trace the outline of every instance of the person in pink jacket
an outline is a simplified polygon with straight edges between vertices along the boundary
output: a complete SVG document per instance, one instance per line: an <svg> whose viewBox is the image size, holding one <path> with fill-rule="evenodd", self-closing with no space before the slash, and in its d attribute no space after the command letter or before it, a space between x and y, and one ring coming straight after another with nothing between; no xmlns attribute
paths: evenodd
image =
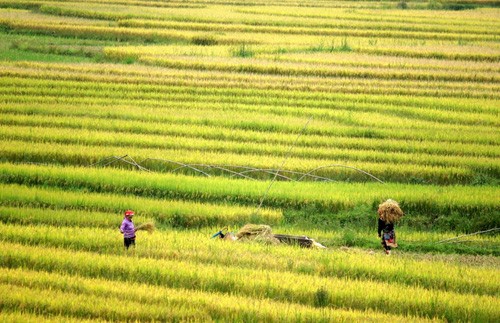
<svg viewBox="0 0 500 323"><path fill-rule="evenodd" d="M127 250L131 245L135 245L136 233L135 235L136 230L133 222L132 219L134 215L134 211L130 210L126 210L128 211L125 211L124 218L120 227L120 231L124 236L124 245Z"/></svg>

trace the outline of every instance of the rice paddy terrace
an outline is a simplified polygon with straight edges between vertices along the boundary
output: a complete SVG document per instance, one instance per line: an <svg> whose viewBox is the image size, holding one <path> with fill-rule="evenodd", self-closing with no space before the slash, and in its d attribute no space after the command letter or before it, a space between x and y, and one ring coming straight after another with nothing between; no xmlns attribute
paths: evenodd
<svg viewBox="0 0 500 323"><path fill-rule="evenodd" d="M86 1L0 0L0 271L0 321L281 321L451 321L500 322L500 130L500 9L495 1L297 1L293 0L209 1L96 0ZM209 237L225 225L235 232L246 223L269 224L276 233L308 235L329 248L314 251L294 246L223 242ZM398 201L406 215L396 227L400 247L389 257L384 256L376 233L376 206L389 197ZM156 230L152 235L139 230L135 249L125 252L119 228L125 209L134 209L136 223L155 222Z"/></svg>

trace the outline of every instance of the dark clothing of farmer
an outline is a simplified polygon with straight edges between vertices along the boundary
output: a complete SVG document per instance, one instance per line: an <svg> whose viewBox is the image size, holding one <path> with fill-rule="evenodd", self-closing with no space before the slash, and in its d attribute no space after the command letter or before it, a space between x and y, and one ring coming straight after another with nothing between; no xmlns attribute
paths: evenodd
<svg viewBox="0 0 500 323"><path fill-rule="evenodd" d="M394 229L394 225L404 214L399 205L396 201L389 199L379 205L378 212L379 217L378 220L378 235L381 239L381 243L384 248L387 255L390 255L391 251L391 248L395 248L398 246L396 241L396 237Z"/></svg>
<svg viewBox="0 0 500 323"><path fill-rule="evenodd" d="M381 243L384 248L386 252L391 250L391 243L393 244L395 240L395 238L394 223L387 223L383 220L379 218L378 221L378 235L381 239ZM389 246L388 244L389 241Z"/></svg>

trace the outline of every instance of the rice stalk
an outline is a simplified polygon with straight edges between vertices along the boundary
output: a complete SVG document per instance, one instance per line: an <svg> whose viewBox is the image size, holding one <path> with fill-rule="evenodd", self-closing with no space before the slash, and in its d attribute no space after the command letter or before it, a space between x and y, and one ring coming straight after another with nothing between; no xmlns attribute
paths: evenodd
<svg viewBox="0 0 500 323"><path fill-rule="evenodd" d="M155 229L155 227L154 223L150 222L148 222L137 226L136 229L136 231L142 230L146 231L151 234Z"/></svg>
<svg viewBox="0 0 500 323"><path fill-rule="evenodd" d="M247 224L241 228L239 232L236 235L238 241L246 241L250 240L264 243L265 244L278 244L280 243L278 239L273 236L272 230L270 226L266 225Z"/></svg>
<svg viewBox="0 0 500 323"><path fill-rule="evenodd" d="M380 204L378 209L378 213L381 219L388 223L394 223L400 220L403 216L404 214L399 205L396 201L389 199L384 202Z"/></svg>

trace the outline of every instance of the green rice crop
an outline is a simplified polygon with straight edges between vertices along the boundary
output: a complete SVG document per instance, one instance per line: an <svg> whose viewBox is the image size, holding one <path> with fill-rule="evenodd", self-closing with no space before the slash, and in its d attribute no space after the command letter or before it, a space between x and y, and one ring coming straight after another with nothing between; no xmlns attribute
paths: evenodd
<svg viewBox="0 0 500 323"><path fill-rule="evenodd" d="M286 303L263 299L259 300L233 295L192 291L184 289L175 289L138 283L128 283L96 278L87 278L39 271L2 269L0 275L0 280L5 283L1 287L11 289L11 293L1 301L4 309L14 309L23 300L27 311L40 312L42 307L43 313L52 316L56 314L81 319L85 317L116 319L169 320L190 320L237 319L279 321L284 319L293 320L312 320L320 322L334 320L345 320L365 318L401 321L410 318L417 321L427 321L422 318L390 315L369 311L359 311L332 309L319 309L312 307ZM135 312L128 312L125 317L122 308L131 306L135 305ZM89 306L87 300L91 298L103 306ZM130 288L130 293L123 295L123 286ZM107 302L111 295L114 307L110 307ZM149 310L141 310L145 304Z"/></svg>
<svg viewBox="0 0 500 323"><path fill-rule="evenodd" d="M296 247L282 246L271 249L266 245L238 243L234 244L209 239L212 233L205 228L201 231L191 231L177 232L173 230L158 232L153 235L138 234L138 241L142 246L137 246L135 252L138 257L192 262L196 263L232 266L257 270L270 270L325 277L349 278L385 282L392 282L404 285L424 287L431 290L442 290L460 293L496 296L500 290L500 283L496 278L497 272L494 266L476 266L458 263L454 264L445 260L413 259L407 256L398 256L388 268L385 260L375 253L370 255L366 252L343 252L333 247L329 250L304 252L304 250ZM61 222L53 226L40 225L36 222L32 225L0 225L5 240L15 243L36 246L54 247L77 251L103 252L114 255L122 255L117 229L120 219L110 216L116 223L105 228L95 228L91 219L87 219L87 228L60 228ZM40 212L35 209L20 209L21 214L36 214ZM46 221L50 223L50 215L56 212L48 210ZM6 212L17 213L11 209L3 209L2 214ZM67 217L72 216L71 211L56 211L60 213L67 212ZM409 236L406 232L403 236L405 243ZM134 221L142 221L140 216ZM275 232L283 232L278 229L274 228ZM368 256L370 261L366 262Z"/></svg>
<svg viewBox="0 0 500 323"><path fill-rule="evenodd" d="M400 202L407 214L415 214L415 222L421 221L423 215L429 225L438 224L442 216L455 214L462 227L471 230L498 226L498 217L488 215L497 213L499 207L495 187L450 186L446 188L437 186L421 186L417 188L413 185L369 183L360 184L330 183L297 183L277 182L267 196L265 205L276 208L301 209L312 207L321 212L335 212L352 208L356 205L367 205L374 208L385 199L392 198ZM218 201L224 203L235 203L257 206L268 183L264 182L217 178L192 177L166 174L142 173L131 173L125 170L2 164L0 170L0 180L5 183L52 186L65 189L84 188L90 192L107 193L119 193L161 199L184 199L198 201ZM200 223L213 224L223 221L241 221L250 219L253 212L250 206L245 209L246 216L239 217L236 210L226 209L227 215L219 217L217 209L210 211L207 219L187 209L198 205L187 203L182 213L192 220L184 219L186 226L196 225ZM115 203L105 202L106 198L102 198L96 193L79 204L95 204L97 210L119 210L121 204L124 209L127 198L133 201L137 198L123 196L117 204L118 197L114 197ZM165 215L160 209L161 203L151 200L145 211L168 223L172 210ZM15 193L16 189L27 190L21 187L13 186L12 193L2 192L2 200L23 201L22 204L35 203L32 198L25 200L24 193ZM267 220L275 223L281 219L281 215L271 210L263 215ZM75 193L67 193L68 204L79 203ZM31 194L51 194L38 190L33 190ZM205 212L216 206L200 206ZM412 221L410 216L407 221ZM133 202L137 205L141 202Z"/></svg>
<svg viewBox="0 0 500 323"><path fill-rule="evenodd" d="M14 207L0 206L0 218L3 223L17 223L25 225L41 225L45 224L64 227L99 227L104 228L117 227L117 223L121 221L122 215L118 212L109 213L83 210L79 209L70 210L62 208L54 209L50 208Z"/></svg>
<svg viewBox="0 0 500 323"><path fill-rule="evenodd" d="M422 180L439 183L451 183L455 182L462 183L472 182L479 172L494 177L498 173L495 160L488 157L463 158L429 155L413 149L405 153L395 153L376 156L370 150L358 151L349 146L347 150L338 149L334 146L327 152L317 150L322 148L319 144L316 148L296 148L294 158L315 160L306 164L302 161L301 170L310 169L328 164L339 163L340 159L348 158L361 167L379 176L384 175L386 179L400 181L405 177L421 177L416 174L426 174ZM438 113L435 108L431 109L419 109L411 112L401 107L394 108L387 104L379 106L367 104L358 111L359 117L354 119L349 108L342 111L327 112L328 98L321 95L313 95L302 93L289 97L305 102L301 105L315 105L322 110L311 111L303 110L300 114L304 116L312 112L324 118L326 112L329 120L340 120L343 124L353 126L369 126L360 120L366 119L371 120L370 125L376 124L380 127L391 124L395 121L400 123L401 117L395 118L391 114L396 114L419 119L426 122L437 119L441 125L447 125L451 129L455 129L454 125L458 123L471 126L478 123L476 117L478 113L466 113L460 110L453 114L443 109ZM36 95L46 100L53 91L53 97L61 95L74 99L75 95L86 96L92 96L97 104L103 103L95 100L96 96L106 97L105 101L114 96L118 98L118 94L130 103L130 99L135 100L147 98L152 101L159 98L171 100L175 102L183 101L189 95L176 95L168 98L164 96L153 95L152 91L163 90L184 92L183 87L174 87L163 88L155 86L144 87L140 92L130 92L126 95L122 93L130 86L89 83L84 85L81 81L75 89L70 82L59 83L65 87L60 87L56 90L48 89L44 82L37 83L20 81L16 84L18 89L7 85L2 89L11 95L23 95L26 101L30 99L25 95ZM283 145L280 152L275 144L271 146L260 143L256 144L248 143L242 146L229 142L225 145L220 145L218 139L215 143L202 139L195 143L190 139L183 140L174 136L177 146L168 145L168 141L164 141L163 145L159 146L153 141L160 142L156 136L148 139L153 146L146 147L137 140L137 136L133 136L132 143L136 146L147 148L183 149L188 146L195 144L198 152L214 151L232 154L237 153L244 154L247 160L250 154L254 158L260 155L270 155L281 156L289 148ZM204 92L214 99L214 101L230 97L236 103L235 94L240 102L246 100L256 100L260 91L228 90L211 89ZM494 110L483 109L486 113L481 114L482 121L480 122L485 128L486 133L498 123ZM391 170L386 169L381 171L380 163L406 163L408 168L413 166L407 163L416 163L420 165L412 170L407 169L401 170L394 176L389 174L394 173L395 167ZM149 129L144 131L158 133L158 124L152 127L148 124L137 124L144 129ZM474 131L474 136L481 138L488 138L494 143L498 142L494 137L490 137L477 133L477 126ZM157 158L157 153L142 151L139 155L151 158ZM274 106L280 103L275 100L261 102L270 106ZM44 161L47 157L32 155L33 160ZM422 172L421 163L434 170ZM124 136L114 143L122 144L128 139ZM297 107L289 107L290 113L297 114ZM199 93L198 100L207 99L202 96L203 91L194 90ZM4 153L11 158L17 158L14 152ZM447 174L437 168L448 167ZM95 156L85 158L88 164L91 159L95 160ZM24 86L19 90L21 84L36 86L31 88ZM59 161L70 162L59 155ZM18 137L8 137L3 138L12 141ZM322 129L327 129L327 123L323 122ZM88 124L97 125L90 118ZM37 119L24 117L32 122ZM5 122L13 123L5 116ZM235 164L244 165L240 160ZM370 106L370 111L362 111ZM448 135L450 131L445 131L443 135ZM83 91L83 88L89 88L88 92ZM33 147L32 152L36 152L37 148ZM31 138L23 137L31 142ZM275 93L281 95L283 91ZM321 165L319 161L326 161ZM426 137L429 131L425 130ZM358 104L355 109L360 109ZM260 130L257 126L254 130ZM136 127L133 131L139 131ZM463 132L458 136L464 136ZM355 131L364 132L359 129ZM64 131L58 135L62 136ZM165 129L165 125L160 127ZM16 132L16 136L21 134ZM384 148L388 146L382 144ZM111 154L112 149L108 149ZM475 155L479 151L475 150ZM212 160L217 161L217 157ZM407 124L415 123L412 121Z"/></svg>
<svg viewBox="0 0 500 323"><path fill-rule="evenodd" d="M16 110L10 110L14 113L4 113L0 122L10 127L2 130L1 134L4 139L13 139L36 142L52 142L69 143L80 142L90 145L116 145L140 147L168 147L168 138L200 140L201 144L205 140L217 140L229 143L234 142L247 143L251 146L262 145L263 150L269 144L284 146L288 145L298 137L292 133L278 133L259 131L251 129L232 129L227 125L208 125L193 120L191 127L187 128L182 124L188 120L180 117L170 119L168 125L164 125L155 120L129 120L125 126L119 122L126 116L119 115L115 117L97 116L81 116L77 119L73 116L59 116L56 121L51 115L37 112L37 116L20 114ZM417 140L392 139L388 138L352 138L340 133L335 137L324 135L302 135L296 145L299 151L302 147L317 150L328 148L333 151L343 149L352 149L354 158L356 151L384 149L396 153L400 152L405 153L428 154L430 164L435 157L455 155L455 158L470 156L496 158L500 153L499 147L493 145L456 143L449 146L444 146L439 142L429 139L424 143ZM44 136L34 138L28 130L34 128L43 130ZM94 138L100 134L109 134L110 138ZM75 139L64 136L71 131ZM79 134L85 134L85 138L77 137ZM167 141L162 143L162 137ZM119 136L114 133L120 132ZM315 155L311 152L311 157Z"/></svg>
<svg viewBox="0 0 500 323"><path fill-rule="evenodd" d="M83 196L77 192L69 192L49 190L38 188L30 188L23 186L12 185L4 187L0 195L0 199L3 205L44 207L56 209L77 210L79 209L110 212L115 214L119 214L128 208L132 208L147 217L151 217L156 221L175 227L196 227L208 225L222 225L229 222L242 223L254 220L275 223L281 219L281 212L276 210L264 209L258 215L254 215L254 208L191 202L167 200L160 200L112 194L106 194L88 193Z"/></svg>
<svg viewBox="0 0 500 323"><path fill-rule="evenodd" d="M438 293L418 287L405 287L398 284L390 284L341 278L326 278L297 274L269 271L256 271L251 269L231 268L214 265L203 265L180 261L173 262L165 260L160 261L151 259L134 259L130 257L103 255L84 252L70 252L52 248L31 247L14 244L4 243L8 248L0 250L2 266L10 268L30 267L34 269L64 274L71 273L90 278L103 278L111 280L126 280L130 282L140 282L160 286L193 289L209 292L233 293L237 295L268 299L294 301L291 303L314 306L316 292L321 288L325 289L329 295L325 305L330 308L339 306L362 310L384 308L388 314L418 315L451 320L461 318L481 320L496 320L499 316L497 298L488 296L476 296L442 291ZM411 300L399 297L402 293L410 293L414 296ZM381 295L390 295L391 306L387 306L389 300ZM42 253L34 253L34 249L45 251Z"/></svg>
<svg viewBox="0 0 500 323"><path fill-rule="evenodd" d="M0 0L0 296L0 321L45 322L159 321L310 322L393 321L500 322L499 240L500 212L498 181L500 177L499 101L500 97L499 11L491 0L467 1L463 4L410 2L261 0L185 1L119 0ZM224 225L234 232L247 223L270 225L275 233L308 235L329 248L320 250L256 243L231 242L209 238ZM396 227L399 246L390 257L385 256L376 233L377 205L388 198L397 199L406 215ZM155 233L137 232L137 245L124 251L123 236L118 229L125 209L135 210L134 223L155 222ZM221 168L247 169L253 179L237 179ZM301 173L309 172L343 182L298 179ZM151 171L139 167L109 157L126 156ZM195 164L209 175L177 167L183 164ZM383 185L350 167L361 169L385 181Z"/></svg>
<svg viewBox="0 0 500 323"><path fill-rule="evenodd" d="M182 135L191 137L191 127L209 127L209 129L227 129L237 135L237 130L250 132L256 137L255 141L259 143L259 137L263 137L272 142L274 138L288 135L288 142L295 138L303 125L308 112L321 118L310 125L306 133L302 135L298 144L304 141L322 145L321 139L334 140L338 137L354 140L365 138L372 142L379 138L382 145L391 140L402 140L405 147L409 140L429 144L453 143L454 144L440 149L454 149L462 144L489 145L487 149L494 152L498 140L490 126L445 124L422 120L414 120L411 125L406 118L398 117L378 117L375 124L371 121L349 118L349 111L344 111L331 113L331 120L323 120L328 117L321 110L317 115L312 111L297 111L293 114L291 108L289 114L277 115L273 108L262 106L258 110L249 105L241 104L231 107L240 109L238 115L243 116L242 120L231 119L237 114L233 111L227 111L228 106L214 103L188 102L169 103L169 108L149 106L142 100L145 107L139 111L129 105L98 105L101 101L89 106L90 102L72 102L74 106L86 106L85 110L74 110L68 109L70 101L62 99L49 100L45 95L23 103L15 102L1 108L2 114L1 122L6 125L21 125L58 127L63 128L83 128L91 130L109 130L133 133L139 131L144 134L171 134L175 127L182 129L182 125L189 124L189 129L183 129ZM388 128L390 122L400 124L408 129ZM376 114L364 112L363 115L372 118L377 118ZM49 104L54 100L62 101L56 107ZM175 112L175 116L161 114L168 111ZM209 113L216 114L217 117L207 117ZM453 129L460 131L450 134ZM207 130L202 136L212 132ZM307 140L311 135L315 139ZM53 118L57 114L58 118Z"/></svg>
<svg viewBox="0 0 500 323"><path fill-rule="evenodd" d="M60 128L56 129L37 127L13 127L0 132L0 137L4 140L18 140L33 143L46 143L75 144L86 146L114 147L118 146L124 149L144 148L149 149L191 149L199 151L208 151L226 153L235 153L247 155L284 156L290 148L286 145L263 143L255 143L251 140L247 141L227 139L223 144L218 140L210 140L202 138L186 138L178 136L148 136L132 134L123 134L117 135L113 132L107 132L72 129L65 130ZM354 147L343 149L331 147L326 152L323 147L309 146L311 147L295 147L292 157L325 160L340 160L347 157L353 162L402 163L409 165L443 166L454 167L470 167L485 172L500 173L500 168L497 169L495 158L480 157L442 156L431 155L422 152L410 153L393 152L389 155L377 156L377 151L371 148L359 150ZM33 129L37 129L37 134L33 134Z"/></svg>

